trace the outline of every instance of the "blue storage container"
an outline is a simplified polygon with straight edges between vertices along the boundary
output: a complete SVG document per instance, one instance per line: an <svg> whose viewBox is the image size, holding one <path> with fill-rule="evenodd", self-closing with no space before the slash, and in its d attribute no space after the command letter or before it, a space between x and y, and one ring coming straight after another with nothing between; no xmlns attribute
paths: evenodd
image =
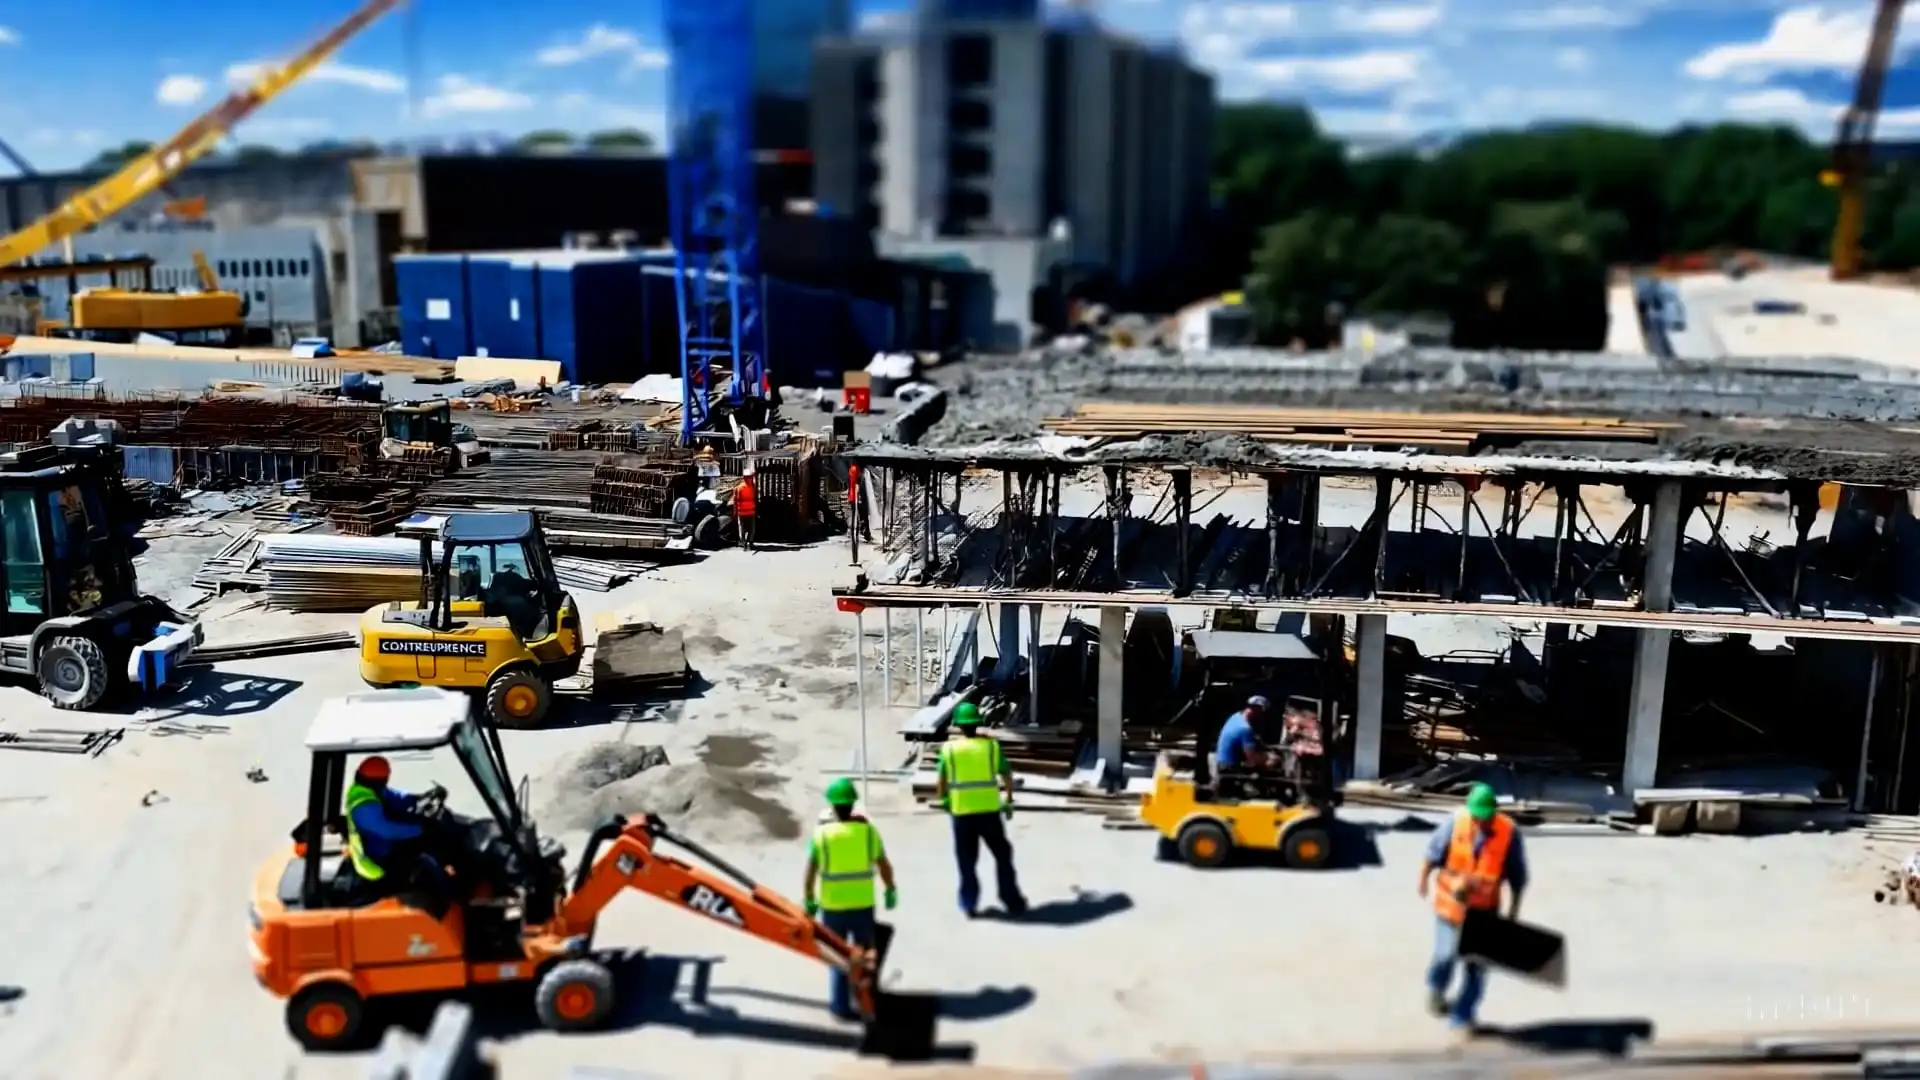
<svg viewBox="0 0 1920 1080"><path fill-rule="evenodd" d="M532 358L509 349L511 333L508 322L510 282L510 265L505 256L488 256L474 255L468 257L467 278L472 336L470 353L474 355Z"/></svg>
<svg viewBox="0 0 1920 1080"><path fill-rule="evenodd" d="M502 354L518 358L541 357L540 308L537 270L533 264L516 262L509 267L508 294L505 334L507 340L501 347Z"/></svg>
<svg viewBox="0 0 1920 1080"><path fill-rule="evenodd" d="M640 259L629 257L609 258L598 257L556 265L539 264L537 270L541 357L561 363L563 379L586 384L633 381L642 375L645 349Z"/></svg>
<svg viewBox="0 0 1920 1080"><path fill-rule="evenodd" d="M148 446L126 445L121 448L123 474L128 478L146 480L159 485L171 485L175 483L176 459L174 448L167 446Z"/></svg>
<svg viewBox="0 0 1920 1080"><path fill-rule="evenodd" d="M398 294L402 348L407 355L451 360L471 353L473 340L468 279L468 258L463 255L400 255L394 257L396 288Z"/></svg>

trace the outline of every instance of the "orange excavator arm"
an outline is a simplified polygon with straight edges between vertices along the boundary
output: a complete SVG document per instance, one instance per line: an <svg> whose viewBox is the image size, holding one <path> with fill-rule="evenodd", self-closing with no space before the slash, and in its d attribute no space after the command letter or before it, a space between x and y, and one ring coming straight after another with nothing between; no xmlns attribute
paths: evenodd
<svg viewBox="0 0 1920 1080"><path fill-rule="evenodd" d="M821 925L790 899L763 886L700 845L676 834L659 818L644 816L610 821L592 834L573 884L558 913L568 936L591 933L601 911L624 890L635 889L847 974L855 1002L868 1027L862 1051L903 1059L931 1054L938 1001L932 996L880 992L879 977L892 929L881 925L873 948L855 945ZM706 865L698 865L659 850L662 842L679 848Z"/></svg>
<svg viewBox="0 0 1920 1080"><path fill-rule="evenodd" d="M1882 105L1886 78L1905 0L1878 0L1866 51L1858 76L1853 100L1840 119L1830 167L1820 176L1823 183L1838 190L1837 220L1831 246L1830 277L1840 282L1858 277L1863 272L1861 242L1864 229L1867 176L1871 162L1874 127Z"/></svg>

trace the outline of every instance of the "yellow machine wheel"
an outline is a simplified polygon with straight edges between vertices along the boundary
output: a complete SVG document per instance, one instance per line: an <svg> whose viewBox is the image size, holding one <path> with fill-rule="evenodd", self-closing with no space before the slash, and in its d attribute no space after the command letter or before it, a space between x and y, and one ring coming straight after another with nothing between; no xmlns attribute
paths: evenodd
<svg viewBox="0 0 1920 1080"><path fill-rule="evenodd" d="M1230 856L1234 845L1228 831L1217 823L1210 821L1192 821L1180 828L1176 841L1181 859L1193 867L1211 869L1224 865Z"/></svg>
<svg viewBox="0 0 1920 1080"><path fill-rule="evenodd" d="M538 673L526 668L515 668L500 673L489 683L486 693L486 712L489 720L497 727L511 729L535 729L541 726L552 704L552 688Z"/></svg>
<svg viewBox="0 0 1920 1080"><path fill-rule="evenodd" d="M365 1018L365 1004L356 991L345 984L328 982L311 986L297 993L289 1002L286 1009L286 1021L289 1032L305 1049L317 1051L336 1051L355 1047L361 1036Z"/></svg>
<svg viewBox="0 0 1920 1080"><path fill-rule="evenodd" d="M1295 869L1319 869L1324 867L1331 857L1332 847L1330 834L1321 826L1303 824L1290 829L1285 833L1282 844L1282 854L1285 865Z"/></svg>

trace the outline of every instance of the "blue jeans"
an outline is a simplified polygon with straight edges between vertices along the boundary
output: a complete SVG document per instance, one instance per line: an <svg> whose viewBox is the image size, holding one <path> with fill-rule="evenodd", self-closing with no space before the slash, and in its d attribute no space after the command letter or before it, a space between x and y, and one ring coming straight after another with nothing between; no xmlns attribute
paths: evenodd
<svg viewBox="0 0 1920 1080"><path fill-rule="evenodd" d="M836 911L821 911L820 920L826 928L854 945L870 947L874 944L876 919L874 908ZM830 1010L835 1016L845 1019L857 1018L857 1013L851 998L850 982L846 974L836 969L830 974Z"/></svg>
<svg viewBox="0 0 1920 1080"><path fill-rule="evenodd" d="M1428 988L1435 994L1446 995L1456 965L1464 969L1459 992L1452 1002L1450 1010L1450 1022L1457 1027L1468 1027L1474 1024L1485 987L1485 968L1479 964L1459 962L1457 956L1460 928L1436 916L1434 949L1427 975Z"/></svg>
<svg viewBox="0 0 1920 1080"><path fill-rule="evenodd" d="M959 907L970 915L977 909L981 891L977 871L979 848L984 844L994 857L999 900L1010 915L1026 911L1027 903L1020 890L1011 847L1001 813L952 815L954 845L959 881Z"/></svg>

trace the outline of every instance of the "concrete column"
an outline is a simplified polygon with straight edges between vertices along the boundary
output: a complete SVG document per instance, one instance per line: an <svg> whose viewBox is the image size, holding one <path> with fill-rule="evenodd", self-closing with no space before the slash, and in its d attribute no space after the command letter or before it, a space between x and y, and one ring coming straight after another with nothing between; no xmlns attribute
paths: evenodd
<svg viewBox="0 0 1920 1080"><path fill-rule="evenodd" d="M1356 780L1375 780L1379 779L1385 694L1386 616L1381 614L1358 615L1356 638L1357 668L1356 704L1353 775Z"/></svg>
<svg viewBox="0 0 1920 1080"><path fill-rule="evenodd" d="M1628 727L1621 783L1622 794L1630 798L1638 791L1656 786L1668 663L1673 631L1659 627L1638 630L1630 692ZM1646 558L1643 586L1643 607L1650 611L1671 611L1673 571L1680 540L1682 492L1679 480L1660 483L1651 504L1645 544Z"/></svg>
<svg viewBox="0 0 1920 1080"><path fill-rule="evenodd" d="M1127 608L1107 605L1101 609L1099 629L1096 751L1108 783L1124 783L1123 762L1123 732L1124 644Z"/></svg>
<svg viewBox="0 0 1920 1080"><path fill-rule="evenodd" d="M1027 639L1028 643L1027 657L1028 669L1028 697L1027 722L1032 725L1040 723L1040 695L1041 691L1039 661L1041 642L1041 628L1044 605L1032 604L1026 606L1029 614Z"/></svg>

